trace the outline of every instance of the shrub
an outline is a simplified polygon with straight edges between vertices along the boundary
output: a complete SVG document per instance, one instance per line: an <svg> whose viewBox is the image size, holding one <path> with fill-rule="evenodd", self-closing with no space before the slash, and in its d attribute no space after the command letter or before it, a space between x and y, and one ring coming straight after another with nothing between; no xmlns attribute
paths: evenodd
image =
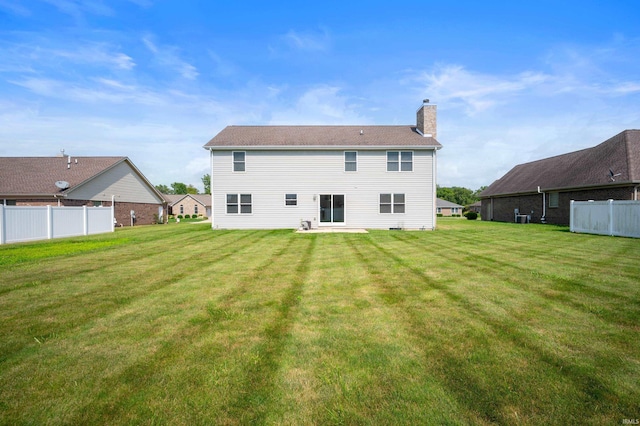
<svg viewBox="0 0 640 426"><path fill-rule="evenodd" d="M438 212L436 216L439 217L443 217L443 214L439 213Z"/></svg>
<svg viewBox="0 0 640 426"><path fill-rule="evenodd" d="M182 219L183 217L183 215L178 215L177 217L178 219Z"/></svg>
<svg viewBox="0 0 640 426"><path fill-rule="evenodd" d="M468 220L476 220L478 216L478 214L476 212L470 211L468 212L467 212L466 216Z"/></svg>

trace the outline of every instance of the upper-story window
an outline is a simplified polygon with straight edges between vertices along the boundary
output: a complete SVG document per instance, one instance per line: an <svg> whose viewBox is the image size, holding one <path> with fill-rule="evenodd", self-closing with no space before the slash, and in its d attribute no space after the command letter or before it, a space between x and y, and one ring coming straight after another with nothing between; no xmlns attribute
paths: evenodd
<svg viewBox="0 0 640 426"><path fill-rule="evenodd" d="M244 152L239 151L235 151L232 153L233 157L233 171L236 172L244 172L245 170L245 161L246 153Z"/></svg>
<svg viewBox="0 0 640 426"><path fill-rule="evenodd" d="M387 171L399 171L404 172L413 170L413 151L387 151Z"/></svg>
<svg viewBox="0 0 640 426"><path fill-rule="evenodd" d="M347 172L352 171L357 171L357 151L345 151L344 154L345 168L343 169Z"/></svg>

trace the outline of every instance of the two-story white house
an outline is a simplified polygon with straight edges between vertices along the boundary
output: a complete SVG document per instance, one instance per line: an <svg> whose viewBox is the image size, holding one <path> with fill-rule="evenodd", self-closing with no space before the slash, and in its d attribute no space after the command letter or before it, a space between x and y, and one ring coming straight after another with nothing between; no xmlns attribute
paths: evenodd
<svg viewBox="0 0 640 426"><path fill-rule="evenodd" d="M303 222L312 228L327 227L382 229L396 228L433 230L436 225L436 153L442 146L436 139L436 106L425 100L417 113L416 125L314 126L227 126L203 147L211 152L212 228L217 229L258 229L299 228Z"/></svg>

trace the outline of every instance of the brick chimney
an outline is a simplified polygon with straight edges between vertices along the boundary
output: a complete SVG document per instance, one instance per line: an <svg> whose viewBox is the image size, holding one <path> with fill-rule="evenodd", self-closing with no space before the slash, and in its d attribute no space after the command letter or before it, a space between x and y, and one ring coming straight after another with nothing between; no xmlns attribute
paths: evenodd
<svg viewBox="0 0 640 426"><path fill-rule="evenodd" d="M437 138L437 133L436 114L437 106L429 103L429 99L424 99L421 107L417 112L417 117L416 126L418 133L425 137L430 137Z"/></svg>

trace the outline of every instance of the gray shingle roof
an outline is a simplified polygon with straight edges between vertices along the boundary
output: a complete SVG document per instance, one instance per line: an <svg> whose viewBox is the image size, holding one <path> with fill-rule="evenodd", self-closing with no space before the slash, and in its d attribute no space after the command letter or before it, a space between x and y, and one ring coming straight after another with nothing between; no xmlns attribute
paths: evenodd
<svg viewBox="0 0 640 426"><path fill-rule="evenodd" d="M168 203L173 206L174 205L186 197L191 197L199 203L205 206L211 206L211 195L207 194L163 194L163 196Z"/></svg>
<svg viewBox="0 0 640 426"><path fill-rule="evenodd" d="M617 185L626 183L631 184L640 183L640 130L626 130L594 147L536 161L517 165L501 178L494 182L479 195L483 197L537 192L538 185L543 191ZM610 176L610 169L615 174L621 174L612 180Z"/></svg>
<svg viewBox="0 0 640 426"><path fill-rule="evenodd" d="M62 157L0 157L0 196L45 195L63 194L72 190L78 186L120 163L128 159L124 157L71 157L71 165L68 164L68 156ZM68 189L62 190L55 185L55 181L65 181L70 184Z"/></svg>
<svg viewBox="0 0 640 426"><path fill-rule="evenodd" d="M436 201L436 207L439 208L453 208L451 207L463 208L464 206L439 198L437 198Z"/></svg>
<svg viewBox="0 0 640 426"><path fill-rule="evenodd" d="M415 126L408 125L384 126L370 126L227 126L204 146L208 149L215 148L270 148L274 149L290 147L327 148L357 147L361 149L387 147L408 147L441 148L441 144L432 137L424 137L417 132Z"/></svg>

